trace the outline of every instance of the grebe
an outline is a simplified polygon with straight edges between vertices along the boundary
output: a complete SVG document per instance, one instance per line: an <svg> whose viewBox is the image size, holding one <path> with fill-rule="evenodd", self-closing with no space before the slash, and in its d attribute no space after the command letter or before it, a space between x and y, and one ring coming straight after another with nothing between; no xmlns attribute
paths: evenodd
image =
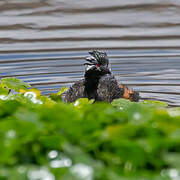
<svg viewBox="0 0 180 180"><path fill-rule="evenodd" d="M96 50L88 52L91 55L86 58L87 63L85 63L86 67L85 70L84 79L80 80L76 82L70 87L66 93L64 100L66 102L73 102L77 99L80 98L84 98L93 99L96 101L101 101L112 102L114 98L115 99L120 98L124 98L128 99L132 101L138 101L139 99L139 93L130 89L130 90L125 86L121 84L120 86L117 81L114 76L113 76L109 67L109 60L107 55L106 52L101 52Z"/></svg>

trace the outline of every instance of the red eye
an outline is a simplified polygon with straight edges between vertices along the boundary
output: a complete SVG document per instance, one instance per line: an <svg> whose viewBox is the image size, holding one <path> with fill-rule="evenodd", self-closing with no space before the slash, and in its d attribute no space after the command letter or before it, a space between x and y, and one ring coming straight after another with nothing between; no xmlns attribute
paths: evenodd
<svg viewBox="0 0 180 180"><path fill-rule="evenodd" d="M100 65L98 64L96 64L97 69Z"/></svg>

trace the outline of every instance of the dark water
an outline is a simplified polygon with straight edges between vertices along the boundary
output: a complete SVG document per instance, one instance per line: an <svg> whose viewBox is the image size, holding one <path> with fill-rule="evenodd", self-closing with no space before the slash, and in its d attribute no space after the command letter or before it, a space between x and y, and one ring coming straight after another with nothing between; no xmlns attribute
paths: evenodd
<svg viewBox="0 0 180 180"><path fill-rule="evenodd" d="M88 51L93 49L106 50L110 58L112 70L118 81L128 85L139 91L142 98L147 98L166 101L173 105L180 105L180 0L123 0L125 1L115 0L112 1L106 0L99 1L95 0L88 1L80 0L27 0L0 0L0 78L9 76L13 76L23 80L38 88L45 94L58 91L61 86L69 86L75 81L82 78L84 70L83 63Z"/></svg>

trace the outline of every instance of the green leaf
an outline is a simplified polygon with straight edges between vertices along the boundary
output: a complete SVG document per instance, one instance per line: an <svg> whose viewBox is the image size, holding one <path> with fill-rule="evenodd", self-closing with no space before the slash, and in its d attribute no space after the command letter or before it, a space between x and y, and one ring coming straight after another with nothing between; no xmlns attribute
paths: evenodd
<svg viewBox="0 0 180 180"><path fill-rule="evenodd" d="M61 96L54 93L52 93L49 95L49 99L50 98L55 101L57 102L62 101L62 97Z"/></svg>
<svg viewBox="0 0 180 180"><path fill-rule="evenodd" d="M175 168L178 168L179 170L180 166L180 153L168 152L167 152L163 154L163 158L165 161L166 162L171 165Z"/></svg>
<svg viewBox="0 0 180 180"><path fill-rule="evenodd" d="M2 86L7 88L12 89L19 92L21 88L22 89L26 89L31 87L29 84L22 81L16 78L12 77L9 77L1 79L1 84Z"/></svg>
<svg viewBox="0 0 180 180"><path fill-rule="evenodd" d="M132 102L126 99L115 99L112 104L103 102L95 102L86 98L79 99L75 102L70 104L64 103L61 99L61 95L67 88L63 87L59 93L48 96L41 95L38 90L28 89L22 89L30 86L15 78L5 78L0 85L0 114L0 139L1 145L0 152L1 156L0 161L0 179L26 179L30 177L30 174L44 174L55 179L71 179L128 180L168 180L173 178L168 176L173 174L178 177L178 172L180 168L180 108L169 108L166 103L159 101L154 101ZM90 175L81 177L77 176L82 170ZM18 93L7 95L9 89L15 89ZM39 176L37 177L43 179Z"/></svg>
<svg viewBox="0 0 180 180"><path fill-rule="evenodd" d="M95 101L93 99L89 100L87 99L89 98L80 98L78 99L73 103L75 107L80 108L84 107L86 105L91 104Z"/></svg>
<svg viewBox="0 0 180 180"><path fill-rule="evenodd" d="M141 104L151 106L155 106L160 108L161 107L168 107L168 103L161 101L145 100L142 102L141 103Z"/></svg>
<svg viewBox="0 0 180 180"><path fill-rule="evenodd" d="M8 95L9 90L0 86L0 95Z"/></svg>
<svg viewBox="0 0 180 180"><path fill-rule="evenodd" d="M121 98L119 99L117 99L113 100L111 104L112 104L112 106L116 107L121 109L121 108L130 106L131 105L135 103L136 102L131 102L130 100Z"/></svg>
<svg viewBox="0 0 180 180"><path fill-rule="evenodd" d="M57 94L57 95L61 95L69 89L70 88L68 88L64 86L63 86Z"/></svg>

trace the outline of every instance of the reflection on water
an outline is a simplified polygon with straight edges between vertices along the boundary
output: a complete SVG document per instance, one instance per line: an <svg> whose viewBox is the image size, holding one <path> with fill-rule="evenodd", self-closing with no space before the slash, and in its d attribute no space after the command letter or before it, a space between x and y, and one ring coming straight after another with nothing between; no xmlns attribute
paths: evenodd
<svg viewBox="0 0 180 180"><path fill-rule="evenodd" d="M108 0L98 1L93 0L88 2L81 0L74 1L56 0L8 0L0 2L0 78L10 76L14 76L32 84L33 86L38 88L44 93L57 92L59 88L64 85L69 86L75 81L83 77L84 69L84 57L88 55L88 51L93 49L106 50L109 55L113 73L117 76L118 81L128 85L136 90L140 91L140 95L144 98L163 100L168 102L172 105L180 105L180 59L180 1L176 0L151 0L147 1L141 0L131 0L121 1L117 0L111 1Z"/></svg>

